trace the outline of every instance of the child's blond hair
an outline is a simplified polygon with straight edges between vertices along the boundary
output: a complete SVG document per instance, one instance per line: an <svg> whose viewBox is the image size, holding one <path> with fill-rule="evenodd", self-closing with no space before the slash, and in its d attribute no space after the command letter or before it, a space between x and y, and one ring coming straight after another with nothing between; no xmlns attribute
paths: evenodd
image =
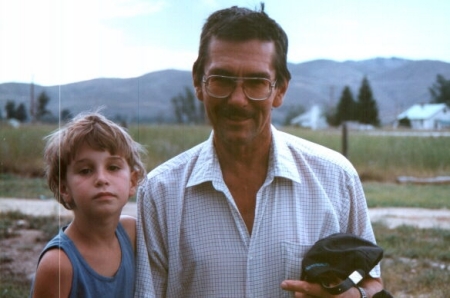
<svg viewBox="0 0 450 298"><path fill-rule="evenodd" d="M45 167L48 186L54 194L56 199L60 203L67 209L73 209L62 198L60 191L60 182L66 180L66 175L68 166L74 159L81 145L86 144L96 150L108 151L111 154L116 154L125 158L131 170L137 173L138 183L144 179L145 175L145 168L141 158L141 153L146 153L142 145L134 141L124 128L108 119L97 111L91 112L80 113L64 126L46 137L47 143L45 148L44 157Z"/></svg>

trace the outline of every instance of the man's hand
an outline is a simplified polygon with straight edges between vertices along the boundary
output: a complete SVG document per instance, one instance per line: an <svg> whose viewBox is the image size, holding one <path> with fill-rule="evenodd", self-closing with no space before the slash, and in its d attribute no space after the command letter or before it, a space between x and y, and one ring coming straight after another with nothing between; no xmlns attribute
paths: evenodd
<svg viewBox="0 0 450 298"><path fill-rule="evenodd" d="M293 280L284 280L281 285L282 289L289 291L295 292L295 297L298 298L314 297L329 298L333 297L334 298L360 298L360 294L359 290L355 287L351 288L345 292L339 295L332 295L322 288L322 286L316 283L310 283L305 281Z"/></svg>

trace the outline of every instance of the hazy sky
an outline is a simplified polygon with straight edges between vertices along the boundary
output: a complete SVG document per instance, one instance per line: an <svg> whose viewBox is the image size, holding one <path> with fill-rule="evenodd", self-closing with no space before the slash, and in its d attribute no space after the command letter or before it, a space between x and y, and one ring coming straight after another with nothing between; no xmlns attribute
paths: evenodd
<svg viewBox="0 0 450 298"><path fill-rule="evenodd" d="M189 70L196 57L201 28L206 18L215 10L235 5L256 8L261 1L257 0L49 0L0 0L0 82L34 82L41 85L57 85L103 77L129 78L139 76L153 71L171 68ZM266 12L284 28L288 35L290 44L288 58L289 62L298 63L322 58L340 61L367 59L377 57L398 57L416 60L429 59L450 62L450 1L440 0L265 0Z"/></svg>

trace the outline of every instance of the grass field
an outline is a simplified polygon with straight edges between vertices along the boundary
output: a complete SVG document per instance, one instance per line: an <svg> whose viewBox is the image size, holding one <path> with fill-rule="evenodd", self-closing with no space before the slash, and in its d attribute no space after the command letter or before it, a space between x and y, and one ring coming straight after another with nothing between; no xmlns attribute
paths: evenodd
<svg viewBox="0 0 450 298"><path fill-rule="evenodd" d="M348 158L353 164L364 181L394 182L397 176L409 176L428 177L442 175L450 175L450 137L422 137L372 136L362 132L356 132L350 131L348 139ZM44 145L43 137L58 127L54 126L23 126L17 129L12 128L2 125L0 133L0 174L15 174L36 177L42 176L43 171L42 156ZM211 129L207 126L142 126L131 126L129 130L130 134L147 148L148 154L145 160L148 171L166 160L203 141L209 136ZM280 129L335 150L340 151L342 146L340 130L313 131L297 128L280 128Z"/></svg>

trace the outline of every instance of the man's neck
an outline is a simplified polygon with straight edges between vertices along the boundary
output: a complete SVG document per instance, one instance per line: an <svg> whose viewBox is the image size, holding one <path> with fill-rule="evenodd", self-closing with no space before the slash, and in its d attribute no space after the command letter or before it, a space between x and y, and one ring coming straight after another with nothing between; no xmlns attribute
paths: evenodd
<svg viewBox="0 0 450 298"><path fill-rule="evenodd" d="M223 172L226 169L233 171L233 172L241 169L254 170L262 167L265 168L265 173L267 169L271 143L271 139L262 142L247 144L231 144L227 143L225 144L217 140L214 140L214 146Z"/></svg>

